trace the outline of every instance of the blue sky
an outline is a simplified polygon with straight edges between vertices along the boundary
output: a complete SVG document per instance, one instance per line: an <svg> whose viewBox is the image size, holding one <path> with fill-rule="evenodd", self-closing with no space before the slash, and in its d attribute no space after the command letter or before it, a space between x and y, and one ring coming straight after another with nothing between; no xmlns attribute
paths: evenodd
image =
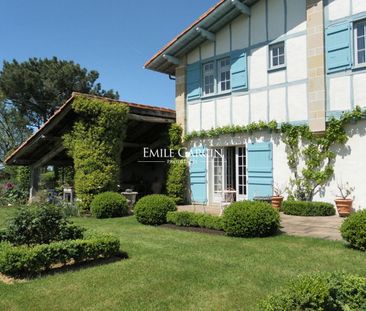
<svg viewBox="0 0 366 311"><path fill-rule="evenodd" d="M0 61L2 66L3 60L13 60L23 61L31 57L49 57L56 56L62 59L73 60L79 63L84 67L97 70L100 74L100 81L105 89L113 88L119 91L121 99L141 103L169 107L174 107L174 82L169 80L168 76L143 69L143 64L164 45L219 0L103 0L0 0L0 14L1 18L0 37Z"/></svg>

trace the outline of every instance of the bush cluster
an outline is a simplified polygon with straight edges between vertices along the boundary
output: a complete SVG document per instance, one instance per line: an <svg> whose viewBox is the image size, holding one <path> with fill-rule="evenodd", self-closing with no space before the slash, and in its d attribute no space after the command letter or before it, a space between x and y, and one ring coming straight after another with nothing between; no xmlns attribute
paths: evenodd
<svg viewBox="0 0 366 311"><path fill-rule="evenodd" d="M230 236L239 237L262 237L274 235L278 231L280 223L280 214L267 203L254 201L233 202L227 209L226 207L223 218L224 231Z"/></svg>
<svg viewBox="0 0 366 311"><path fill-rule="evenodd" d="M128 215L128 203L126 198L118 193L114 192L107 192L96 195L91 204L91 212L95 217L100 219L105 218L109 218L122 217Z"/></svg>
<svg viewBox="0 0 366 311"><path fill-rule="evenodd" d="M300 216L332 216L336 214L336 212L333 204L322 202L298 201L284 201L282 205L282 210L285 214L289 215Z"/></svg>
<svg viewBox="0 0 366 311"><path fill-rule="evenodd" d="M302 275L290 283L288 287L276 294L266 299L259 305L258 310L263 311L272 311L315 310L343 311L346 310L365 310L366 304L366 278L358 276L342 273L333 273L331 274L320 274Z"/></svg>
<svg viewBox="0 0 366 311"><path fill-rule="evenodd" d="M2 240L6 240L15 245L47 244L54 241L74 239L78 239L82 237L83 229L73 224L65 217L61 208L48 204L43 204L39 205L25 206L18 209L14 217L10 220L6 229L2 233Z"/></svg>
<svg viewBox="0 0 366 311"><path fill-rule="evenodd" d="M366 252L366 209L352 214L344 221L341 227L341 232L342 236L353 248L361 250Z"/></svg>
<svg viewBox="0 0 366 311"><path fill-rule="evenodd" d="M166 187L168 196L174 200L176 204L184 204L186 196L186 191L188 175L188 166L185 160L176 159L171 161L168 172L167 181Z"/></svg>
<svg viewBox="0 0 366 311"><path fill-rule="evenodd" d="M140 199L136 204L134 210L135 215L137 220L141 223L147 225L160 225L166 223L166 216L169 211L176 211L176 205L174 201L170 198L164 195L149 195Z"/></svg>
<svg viewBox="0 0 366 311"><path fill-rule="evenodd" d="M211 229L218 230L223 230L223 224L222 217L209 215L210 214L199 214L188 212L167 212L167 222L178 226L189 227L195 227Z"/></svg>
<svg viewBox="0 0 366 311"><path fill-rule="evenodd" d="M120 240L112 236L91 234L86 233L82 239L61 241L48 244L44 244L31 246L14 246L8 242L0 242L0 272L6 275L16 277L22 277L33 276L50 269L57 264L66 264L72 260L76 263L93 260L100 258L109 258L118 255L120 251Z"/></svg>

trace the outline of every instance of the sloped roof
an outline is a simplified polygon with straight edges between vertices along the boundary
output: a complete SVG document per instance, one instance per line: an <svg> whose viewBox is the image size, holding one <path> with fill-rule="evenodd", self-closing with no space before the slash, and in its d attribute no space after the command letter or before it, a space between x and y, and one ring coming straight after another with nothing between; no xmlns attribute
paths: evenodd
<svg viewBox="0 0 366 311"><path fill-rule="evenodd" d="M222 0L202 15L193 23L166 45L149 60L145 63L144 68L172 75L175 75L175 69L177 65L170 63L164 58L164 53L178 58L188 53L207 40L196 31L197 26L209 31L215 33L221 29L241 14L240 10L234 5L232 0ZM238 0L244 4L251 5L259 0Z"/></svg>
<svg viewBox="0 0 366 311"><path fill-rule="evenodd" d="M76 97L81 96L91 98L96 98L106 102L114 102L128 105L130 109L128 110L130 115L144 116L172 120L174 123L176 116L175 110L167 108L134 103L106 98L83 93L73 92L71 97L57 110L55 112L52 117L45 122L39 130L38 130L18 147L11 155L6 158L5 163L9 165L14 164L22 165L23 164L28 165L28 163L21 163L17 160L22 159L22 155L28 152L33 152L47 137L56 127L58 131L64 130L66 124L70 123L74 118L71 104Z"/></svg>

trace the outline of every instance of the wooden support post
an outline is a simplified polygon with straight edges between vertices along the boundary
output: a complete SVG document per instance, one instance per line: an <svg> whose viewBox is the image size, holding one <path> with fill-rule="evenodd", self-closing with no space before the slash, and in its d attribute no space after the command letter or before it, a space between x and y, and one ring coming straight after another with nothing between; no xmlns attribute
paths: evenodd
<svg viewBox="0 0 366 311"><path fill-rule="evenodd" d="M33 203L37 193L39 189L40 170L40 169L41 168L32 166L31 169L31 185L30 190L29 203Z"/></svg>

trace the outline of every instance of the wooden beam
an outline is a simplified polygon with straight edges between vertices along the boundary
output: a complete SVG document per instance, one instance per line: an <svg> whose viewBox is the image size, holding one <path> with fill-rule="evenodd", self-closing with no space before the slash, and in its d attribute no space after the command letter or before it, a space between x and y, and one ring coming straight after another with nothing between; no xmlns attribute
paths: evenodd
<svg viewBox="0 0 366 311"><path fill-rule="evenodd" d="M163 58L164 58L169 62L176 65L180 65L180 63L181 63L179 59L173 56L167 54L163 54Z"/></svg>
<svg viewBox="0 0 366 311"><path fill-rule="evenodd" d="M38 168L43 166L50 162L53 158L63 151L65 150L65 148L62 143L61 145L56 145L50 152L43 156L43 157L33 164L33 167Z"/></svg>
<svg viewBox="0 0 366 311"><path fill-rule="evenodd" d="M242 13L247 16L251 16L251 11L250 7L244 4L238 0L231 0L232 4Z"/></svg>
<svg viewBox="0 0 366 311"><path fill-rule="evenodd" d="M175 123L175 119L160 117L144 116L130 113L127 117L131 120L144 122L155 123L159 123L168 124Z"/></svg>
<svg viewBox="0 0 366 311"><path fill-rule="evenodd" d="M204 29L200 27L198 27L197 26L196 31L200 33L200 35L210 41L215 41L216 39L216 38L215 34Z"/></svg>

